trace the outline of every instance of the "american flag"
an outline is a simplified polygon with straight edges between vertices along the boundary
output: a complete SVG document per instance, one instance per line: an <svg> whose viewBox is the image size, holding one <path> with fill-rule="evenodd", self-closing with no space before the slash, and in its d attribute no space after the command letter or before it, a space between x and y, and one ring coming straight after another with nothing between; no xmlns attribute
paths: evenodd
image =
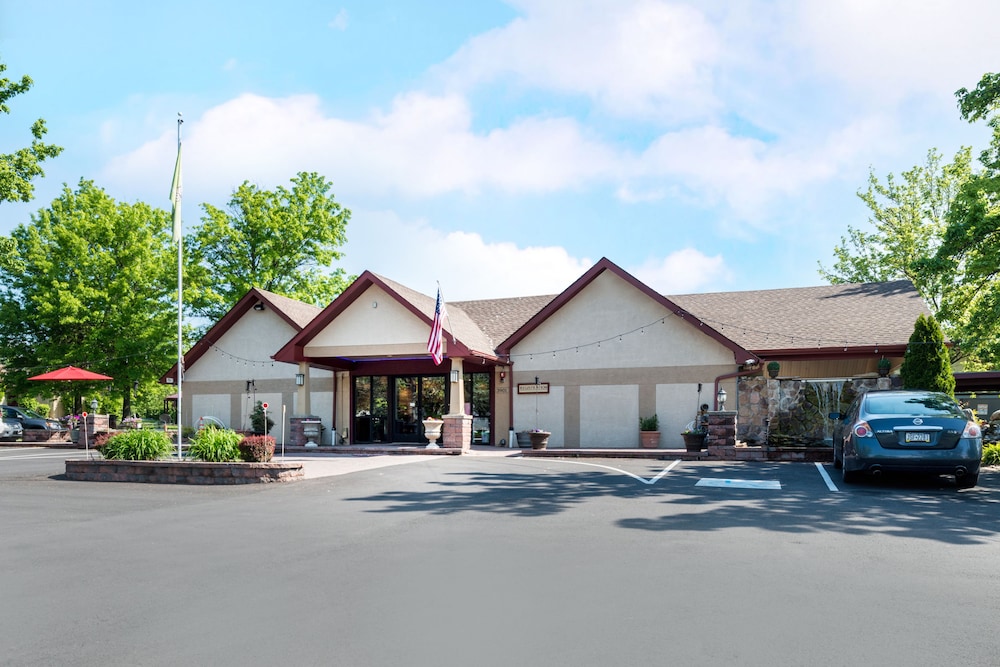
<svg viewBox="0 0 1000 667"><path fill-rule="evenodd" d="M430 334L427 345L427 351L432 357L436 365L440 365L443 359L443 320L447 313L445 307L441 294L440 285L438 289L434 316Z"/></svg>

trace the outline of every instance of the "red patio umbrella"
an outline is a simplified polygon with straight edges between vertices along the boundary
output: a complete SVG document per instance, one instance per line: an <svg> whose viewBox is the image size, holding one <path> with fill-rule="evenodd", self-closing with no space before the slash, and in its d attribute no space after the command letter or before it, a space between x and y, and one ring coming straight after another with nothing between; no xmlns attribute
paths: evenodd
<svg viewBox="0 0 1000 667"><path fill-rule="evenodd" d="M112 380L113 378L109 376L85 370L71 365L57 370L28 378L29 380L44 381L81 381Z"/></svg>

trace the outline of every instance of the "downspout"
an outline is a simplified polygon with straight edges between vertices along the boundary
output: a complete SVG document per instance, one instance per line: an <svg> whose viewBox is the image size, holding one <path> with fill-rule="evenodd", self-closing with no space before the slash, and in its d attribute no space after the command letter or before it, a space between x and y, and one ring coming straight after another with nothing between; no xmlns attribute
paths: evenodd
<svg viewBox="0 0 1000 667"><path fill-rule="evenodd" d="M714 383L713 404L716 411L719 409L718 402L718 394L720 383L722 380L751 375L762 374L762 370L759 366L752 369L733 372L716 376ZM738 391L735 398L737 411L738 409Z"/></svg>

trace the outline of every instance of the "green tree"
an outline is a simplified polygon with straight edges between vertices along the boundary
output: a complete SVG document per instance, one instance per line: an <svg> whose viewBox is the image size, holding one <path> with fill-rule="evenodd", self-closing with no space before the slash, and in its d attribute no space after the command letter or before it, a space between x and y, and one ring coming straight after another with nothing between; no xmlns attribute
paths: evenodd
<svg viewBox="0 0 1000 667"><path fill-rule="evenodd" d="M34 188L31 181L38 176L44 176L40 163L61 153L63 149L56 145L43 143L42 138L47 132L44 119L38 119L32 124L31 131L33 138L31 145L8 154L0 154L0 201L14 201L29 202L33 197ZM7 103L10 99L31 89L34 81L25 74L18 83L5 77L0 78L0 112L10 115L10 109ZM0 75L7 69L6 64L0 63Z"/></svg>
<svg viewBox="0 0 1000 667"><path fill-rule="evenodd" d="M9 394L35 393L40 388L26 379L29 375L66 364L87 365L114 378L111 392L122 400L122 415L131 414L131 395L135 386L152 384L170 363L176 349L175 332L176 259L170 245L168 213L141 203L118 203L90 181L82 180L75 191L67 187L49 207L33 215L31 223L19 226L11 233L18 249L16 262L0 269L0 362L4 366L3 379ZM70 391L88 390L88 396L95 388L73 385Z"/></svg>
<svg viewBox="0 0 1000 667"><path fill-rule="evenodd" d="M955 380L951 367L949 355L940 326L933 316L927 317L921 314L915 323L914 331L911 335L900 371L903 387L907 389L920 389L944 392L954 396Z"/></svg>
<svg viewBox="0 0 1000 667"><path fill-rule="evenodd" d="M291 181L291 189L280 186L274 191L266 191L246 181L235 190L226 212L204 203L205 214L199 227L185 237L185 247L192 276L190 289L185 286L185 299L198 315L217 320L253 286L317 305L325 305L344 289L349 281L341 268L334 269L330 264L343 256L338 250L346 241L346 228L351 212L338 204L330 191L332 184L316 173L299 172Z"/></svg>
<svg viewBox="0 0 1000 667"><path fill-rule="evenodd" d="M868 189L857 194L870 210L873 231L865 231L849 226L848 233L834 249L835 263L829 272L820 262L820 275L832 284L875 282L903 279L910 279L935 314L942 308L956 280L956 267L930 266L925 261L936 253L942 242L947 226L947 216L953 201L962 186L971 176L971 148L962 148L950 164L942 164L940 155L934 148L928 151L926 162L905 172L898 178L890 173L882 183L872 169L869 174Z"/></svg>
<svg viewBox="0 0 1000 667"><path fill-rule="evenodd" d="M1000 368L1000 113L1000 74L986 74L974 90L960 89L956 93L962 117L971 123L986 119L992 130L991 145L980 154L981 170L963 183L949 212L947 231L940 246L928 266L935 271L961 273L963 277L941 315L955 324L963 334L959 339L962 349L980 359L979 368Z"/></svg>

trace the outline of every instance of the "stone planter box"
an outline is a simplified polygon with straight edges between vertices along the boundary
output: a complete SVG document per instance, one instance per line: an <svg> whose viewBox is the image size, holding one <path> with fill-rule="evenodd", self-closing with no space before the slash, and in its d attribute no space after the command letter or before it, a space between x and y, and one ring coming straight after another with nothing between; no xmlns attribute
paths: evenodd
<svg viewBox="0 0 1000 667"><path fill-rule="evenodd" d="M305 477L302 463L217 463L197 462L100 460L88 461L65 461L67 479L79 481L126 482L205 485L234 484L246 484L295 481Z"/></svg>

